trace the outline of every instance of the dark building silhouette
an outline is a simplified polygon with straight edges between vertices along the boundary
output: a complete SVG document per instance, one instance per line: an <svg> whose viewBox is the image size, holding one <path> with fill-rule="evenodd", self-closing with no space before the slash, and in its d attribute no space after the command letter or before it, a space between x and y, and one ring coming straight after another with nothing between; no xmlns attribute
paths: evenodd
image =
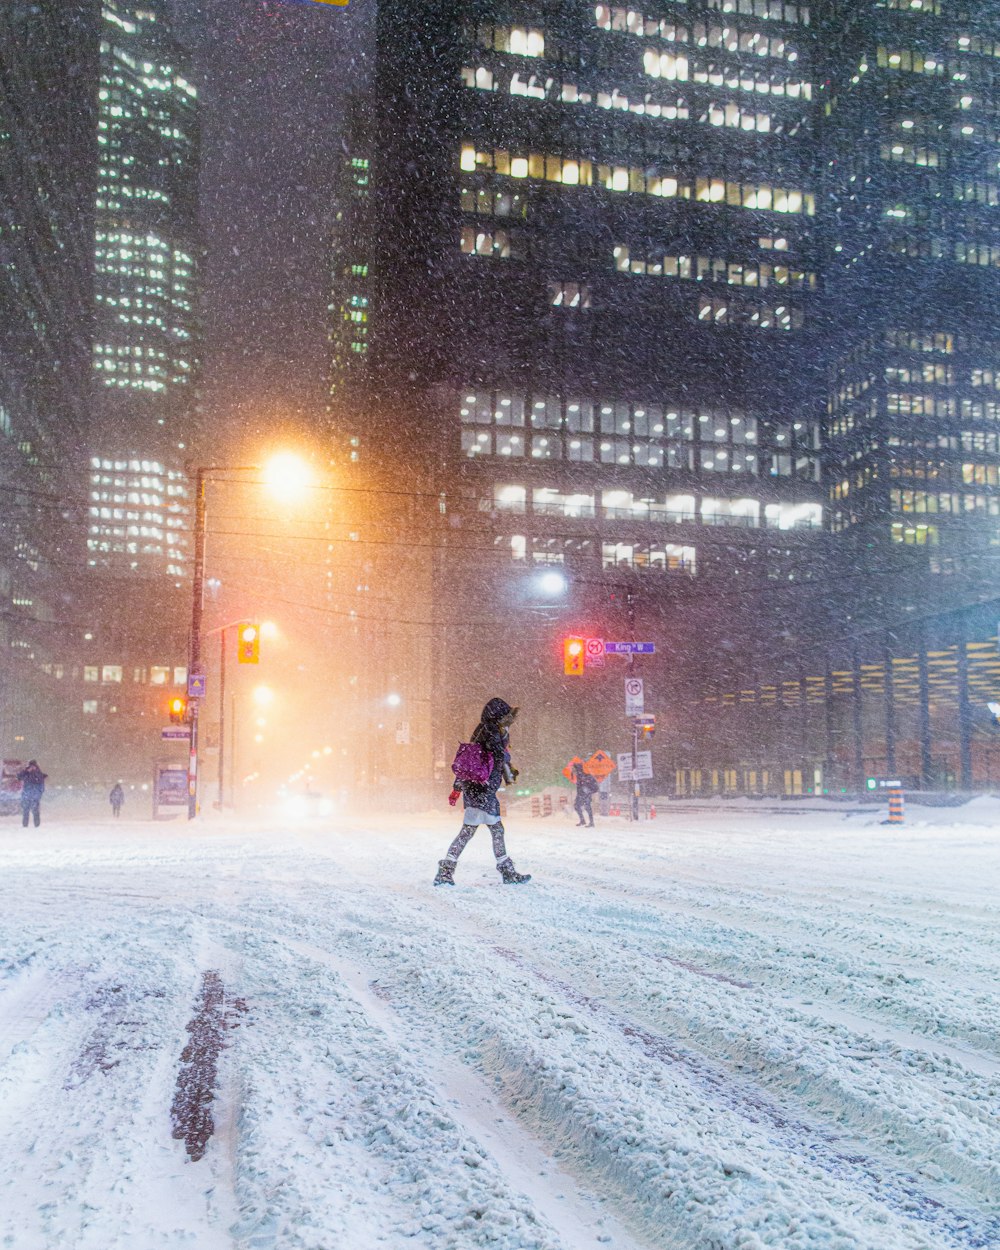
<svg viewBox="0 0 1000 1250"><path fill-rule="evenodd" d="M827 79L822 120L828 229L826 280L835 342L826 437L830 527L848 558L863 558L877 577L901 561L911 578L930 574L934 593L964 597L994 594L1000 539L1000 189L1000 9L996 4L913 0L889 0L879 4L828 6Z"/></svg>
<svg viewBox="0 0 1000 1250"><path fill-rule="evenodd" d="M436 706L446 706L434 760L484 676L461 659L481 648L500 657L516 650L542 684L561 678L559 630L613 637L644 628L671 640L650 670L664 703L672 683L692 680L709 637L743 629L734 611L755 597L753 611L785 615L784 597L762 594L766 586L812 576L823 537L820 434L825 402L819 267L822 256L815 28L806 5L653 4L642 10L587 4L381 4L370 134L369 312L365 376L334 397L333 410L353 439L360 471L412 483L435 534L430 658ZM593 677L599 723L620 719L619 669ZM567 577L561 609L546 604L537 576L554 566ZM587 733L593 697L578 726ZM556 731L538 723L540 741Z"/></svg>
<svg viewBox="0 0 1000 1250"><path fill-rule="evenodd" d="M23 742L41 756L58 731L60 717L55 710L68 671L67 650L79 616L78 583L85 561L85 497L81 472L87 433L92 317L93 202L97 176L96 129L99 6L73 0L10 0L0 7L0 739L6 751L18 752Z"/></svg>

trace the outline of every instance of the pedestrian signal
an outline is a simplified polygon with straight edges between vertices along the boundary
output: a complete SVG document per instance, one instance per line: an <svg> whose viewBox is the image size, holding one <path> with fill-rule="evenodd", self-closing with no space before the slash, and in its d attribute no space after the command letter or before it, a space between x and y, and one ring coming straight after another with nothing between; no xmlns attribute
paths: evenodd
<svg viewBox="0 0 1000 1250"><path fill-rule="evenodd" d="M240 626L238 630L238 661L242 664L251 663L255 664L259 662L260 638L260 628L258 624L247 623Z"/></svg>
<svg viewBox="0 0 1000 1250"><path fill-rule="evenodd" d="M585 666L585 647L584 640L579 637L568 637L563 640L564 670L564 675L583 675Z"/></svg>
<svg viewBox="0 0 1000 1250"><path fill-rule="evenodd" d="M186 700L181 697L174 697L169 704L169 717L172 724L180 724L184 722L187 708Z"/></svg>

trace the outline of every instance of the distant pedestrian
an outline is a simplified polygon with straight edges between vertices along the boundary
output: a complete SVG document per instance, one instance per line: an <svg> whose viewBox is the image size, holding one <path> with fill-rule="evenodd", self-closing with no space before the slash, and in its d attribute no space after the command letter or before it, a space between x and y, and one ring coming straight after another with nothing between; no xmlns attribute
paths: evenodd
<svg viewBox="0 0 1000 1250"><path fill-rule="evenodd" d="M121 810L125 797L123 789L120 782L116 782L109 794L109 798L114 816L116 818L120 817Z"/></svg>
<svg viewBox="0 0 1000 1250"><path fill-rule="evenodd" d="M592 808L592 798L599 788L599 784L593 776L585 772L582 763L575 763L573 767L573 777L576 787L576 798L574 804L578 817L578 826L594 827L594 820ZM589 818L585 822L584 815Z"/></svg>
<svg viewBox="0 0 1000 1250"><path fill-rule="evenodd" d="M16 775L22 785L21 794L22 826L27 827L29 823L29 816L33 817L34 826L38 827L40 823L40 802L44 792L47 775L42 772L35 760L31 760L26 767Z"/></svg>
<svg viewBox="0 0 1000 1250"><path fill-rule="evenodd" d="M484 781L457 780L449 801L454 805L460 793L464 804L463 825L439 865L433 885L454 885L454 871L459 857L481 823L490 828L496 865L504 884L520 884L531 880L530 875L517 872L505 846L505 830L501 819L497 791L501 785L513 783L518 774L511 766L509 748L509 729L519 710L499 698L493 698L485 705L480 722L470 741L482 747L492 762L492 769Z"/></svg>

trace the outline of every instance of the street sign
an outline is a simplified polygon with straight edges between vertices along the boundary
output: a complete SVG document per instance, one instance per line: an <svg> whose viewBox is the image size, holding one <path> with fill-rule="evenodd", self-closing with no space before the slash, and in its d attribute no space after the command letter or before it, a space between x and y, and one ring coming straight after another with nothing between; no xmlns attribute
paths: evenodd
<svg viewBox="0 0 1000 1250"><path fill-rule="evenodd" d="M625 715L629 717L640 716L643 712L644 687L642 679L633 677L625 678Z"/></svg>
<svg viewBox="0 0 1000 1250"><path fill-rule="evenodd" d="M636 768L632 769L632 752L617 753L619 779L637 781L653 779L652 756L651 751L638 751L636 755Z"/></svg>
<svg viewBox="0 0 1000 1250"><path fill-rule="evenodd" d="M206 676L202 673L191 673L188 675L187 688L187 694L188 698L201 698L205 697L206 691Z"/></svg>
<svg viewBox="0 0 1000 1250"><path fill-rule="evenodd" d="M603 779L615 770L615 765L608 754L602 750L598 750L588 759L584 766L585 771L594 776Z"/></svg>
<svg viewBox="0 0 1000 1250"><path fill-rule="evenodd" d="M191 730L190 725L166 727L161 729L161 738L165 740L189 740L191 736Z"/></svg>
<svg viewBox="0 0 1000 1250"><path fill-rule="evenodd" d="M604 641L604 654L618 654L622 655L635 654L654 654L656 649L653 642Z"/></svg>
<svg viewBox="0 0 1000 1250"><path fill-rule="evenodd" d="M605 647L604 640L600 638L589 638L585 640L585 662L588 667L605 667Z"/></svg>

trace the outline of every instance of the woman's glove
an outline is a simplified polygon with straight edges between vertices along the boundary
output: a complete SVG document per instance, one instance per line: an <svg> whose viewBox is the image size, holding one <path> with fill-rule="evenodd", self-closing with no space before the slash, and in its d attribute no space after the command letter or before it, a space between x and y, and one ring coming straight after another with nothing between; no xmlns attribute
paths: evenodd
<svg viewBox="0 0 1000 1250"><path fill-rule="evenodd" d="M454 806L456 805L460 792L458 789L452 789L448 798L449 805Z"/></svg>

